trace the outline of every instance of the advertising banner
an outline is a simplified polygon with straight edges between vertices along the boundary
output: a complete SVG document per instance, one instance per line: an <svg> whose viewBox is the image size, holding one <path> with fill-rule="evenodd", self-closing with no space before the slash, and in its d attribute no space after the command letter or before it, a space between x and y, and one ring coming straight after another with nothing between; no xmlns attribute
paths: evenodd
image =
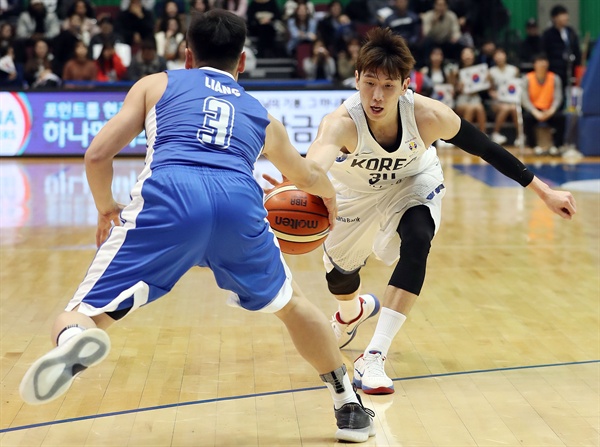
<svg viewBox="0 0 600 447"><path fill-rule="evenodd" d="M0 92L0 156L72 156L83 155L93 138L110 118L114 116L121 108L126 92L86 92L58 91L54 92ZM311 141L315 138L320 122L326 114L334 110L348 97L352 94L352 90L308 90L304 91L262 91L248 92L259 100L273 116L281 120L286 127L292 142L301 153L305 154ZM142 133L120 152L126 154L146 154L146 134Z"/></svg>

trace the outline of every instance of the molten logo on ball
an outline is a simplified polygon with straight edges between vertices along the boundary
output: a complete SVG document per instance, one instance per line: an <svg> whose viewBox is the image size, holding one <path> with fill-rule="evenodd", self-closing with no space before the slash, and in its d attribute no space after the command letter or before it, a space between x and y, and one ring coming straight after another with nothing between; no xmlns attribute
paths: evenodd
<svg viewBox="0 0 600 447"><path fill-rule="evenodd" d="M318 228L319 222L318 220L312 220L296 219L286 218L279 216L275 216L275 226L282 226L289 227L293 229L305 228L314 229Z"/></svg>
<svg viewBox="0 0 600 447"><path fill-rule="evenodd" d="M307 253L322 245L329 231L329 216L328 211L321 198L297 189L293 184L286 182L281 184L268 193L264 201L265 208L268 212L267 219L278 241L282 252L289 254L300 254Z"/></svg>

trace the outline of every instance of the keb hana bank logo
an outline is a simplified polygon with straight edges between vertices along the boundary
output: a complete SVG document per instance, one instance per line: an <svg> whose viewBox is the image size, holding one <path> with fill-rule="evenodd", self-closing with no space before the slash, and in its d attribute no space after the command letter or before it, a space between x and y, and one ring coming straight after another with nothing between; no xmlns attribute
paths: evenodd
<svg viewBox="0 0 600 447"><path fill-rule="evenodd" d="M0 92L0 156L12 156L22 154L30 141L32 122L31 109L29 103L24 94L13 92Z"/></svg>

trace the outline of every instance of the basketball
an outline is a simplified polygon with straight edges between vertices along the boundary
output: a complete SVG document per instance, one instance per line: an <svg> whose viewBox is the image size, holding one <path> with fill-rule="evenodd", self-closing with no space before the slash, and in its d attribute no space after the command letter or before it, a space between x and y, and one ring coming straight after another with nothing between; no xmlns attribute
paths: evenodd
<svg viewBox="0 0 600 447"><path fill-rule="evenodd" d="M268 220L272 229L278 240L282 253L295 255L307 253L315 249L323 243L329 232L329 214L321 198L310 194L298 189L289 182L284 182L268 193L264 200L264 205L268 213Z"/></svg>

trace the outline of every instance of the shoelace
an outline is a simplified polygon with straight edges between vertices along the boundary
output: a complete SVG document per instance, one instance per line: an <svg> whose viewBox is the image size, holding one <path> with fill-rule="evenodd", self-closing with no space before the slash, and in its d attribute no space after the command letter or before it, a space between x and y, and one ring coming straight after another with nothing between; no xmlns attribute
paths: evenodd
<svg viewBox="0 0 600 447"><path fill-rule="evenodd" d="M358 400L358 402L363 409L369 416L373 418L375 417L375 413L372 409L368 408L363 405L362 400L359 394L357 393L356 392L356 387L353 383L353 388L355 393Z"/></svg>
<svg viewBox="0 0 600 447"><path fill-rule="evenodd" d="M365 374L368 370L370 376L381 377L386 376L384 369L384 357L380 354L366 354L368 355L363 357L364 361L364 368Z"/></svg>

